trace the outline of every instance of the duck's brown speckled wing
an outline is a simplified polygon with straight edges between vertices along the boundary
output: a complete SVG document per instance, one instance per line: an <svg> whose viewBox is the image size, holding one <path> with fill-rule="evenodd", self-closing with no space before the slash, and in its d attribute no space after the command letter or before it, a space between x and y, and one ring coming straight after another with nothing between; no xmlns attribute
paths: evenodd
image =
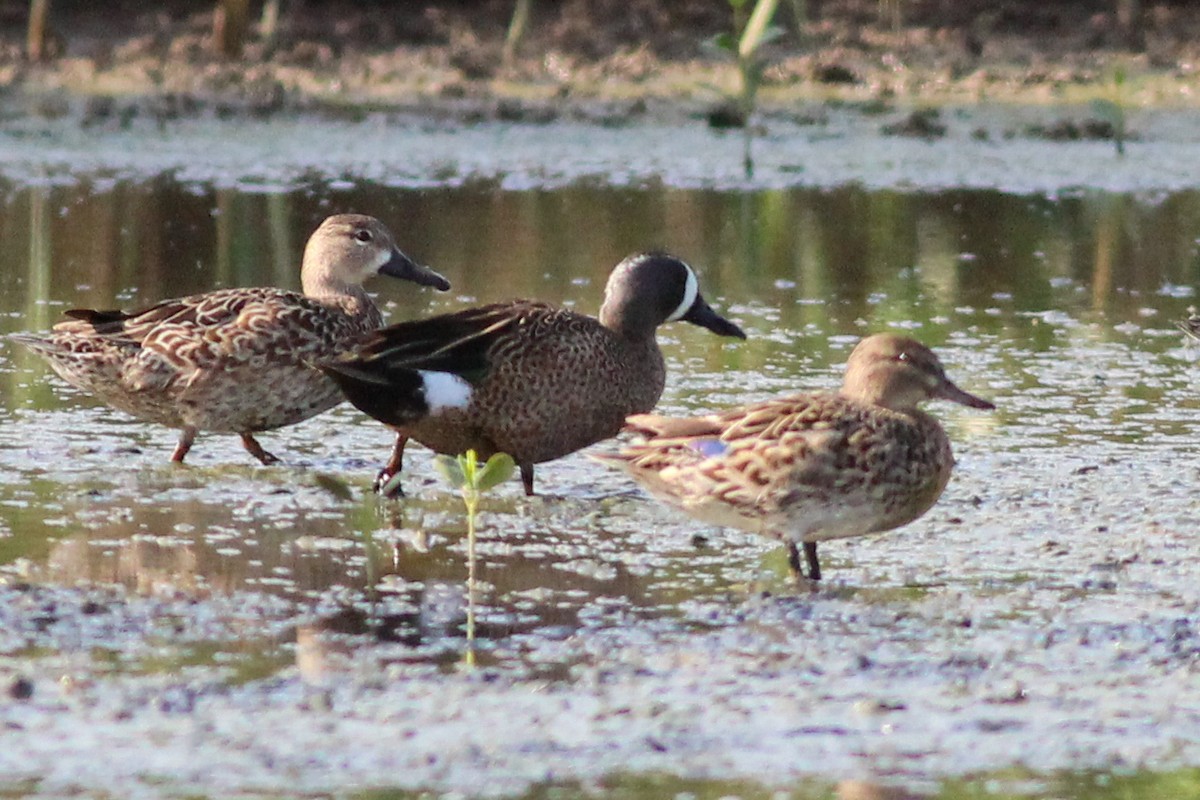
<svg viewBox="0 0 1200 800"><path fill-rule="evenodd" d="M50 337L60 354L112 359L124 389L133 392L162 390L170 386L185 387L200 379L243 373L249 379L269 379L272 369L291 369L308 360L326 356L337 343L362 333L371 326L301 294L268 288L241 288L218 291L164 302L132 312L76 310L67 313L70 318L55 326Z"/></svg>
<svg viewBox="0 0 1200 800"><path fill-rule="evenodd" d="M132 311L112 310L72 309L64 314L69 318L53 326L54 332L74 334L78 336L109 336L140 342L160 324L174 324L205 327L227 324L236 319L246 306L255 304L267 310L271 303L290 302L303 295L265 287L227 289L165 301Z"/></svg>

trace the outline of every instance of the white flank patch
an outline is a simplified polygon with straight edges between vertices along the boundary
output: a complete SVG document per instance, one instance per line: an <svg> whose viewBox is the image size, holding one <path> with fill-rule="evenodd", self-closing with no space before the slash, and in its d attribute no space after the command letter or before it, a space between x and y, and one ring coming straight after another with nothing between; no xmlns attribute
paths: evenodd
<svg viewBox="0 0 1200 800"><path fill-rule="evenodd" d="M424 386L424 396L430 412L435 414L447 409L455 408L464 409L469 405L473 389L469 383L460 377L451 373L434 371L418 370L422 378Z"/></svg>
<svg viewBox="0 0 1200 800"><path fill-rule="evenodd" d="M684 265L687 272L687 276L683 301L675 311L667 317L667 322L678 320L688 312L695 301L698 294L698 281L692 269L686 265Z"/></svg>

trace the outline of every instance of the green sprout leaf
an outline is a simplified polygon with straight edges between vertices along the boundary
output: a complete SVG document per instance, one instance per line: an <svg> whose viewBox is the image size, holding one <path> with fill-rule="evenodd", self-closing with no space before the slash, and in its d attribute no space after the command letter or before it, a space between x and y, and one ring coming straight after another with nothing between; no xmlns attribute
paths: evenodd
<svg viewBox="0 0 1200 800"><path fill-rule="evenodd" d="M512 476L516 466L512 457L505 453L497 453L490 458L478 473L476 477L476 488L481 492L486 491L507 480Z"/></svg>
<svg viewBox="0 0 1200 800"><path fill-rule="evenodd" d="M434 460L434 467L452 487L460 490L468 485L463 469L461 456L437 455Z"/></svg>
<svg viewBox="0 0 1200 800"><path fill-rule="evenodd" d="M469 449L464 453L457 456L456 459L458 466L464 477L464 488L477 492L477 472L479 464L477 454L473 449Z"/></svg>
<svg viewBox="0 0 1200 800"><path fill-rule="evenodd" d="M736 55L737 51L737 43L733 34L729 32L722 32L706 40L704 44L706 47Z"/></svg>
<svg viewBox="0 0 1200 800"><path fill-rule="evenodd" d="M513 459L505 453L495 454L485 464L480 465L476 451L470 450L455 457L440 455L435 458L435 467L451 485L460 490L467 511L468 569L468 599L466 633L467 647L464 660L468 667L475 667L475 608L477 560L476 550L478 507L481 494L511 476L515 466Z"/></svg>

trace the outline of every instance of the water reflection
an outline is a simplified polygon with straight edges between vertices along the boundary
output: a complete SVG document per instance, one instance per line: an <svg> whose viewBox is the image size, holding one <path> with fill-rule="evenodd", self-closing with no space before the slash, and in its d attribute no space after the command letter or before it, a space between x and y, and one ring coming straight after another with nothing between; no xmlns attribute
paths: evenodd
<svg viewBox="0 0 1200 800"><path fill-rule="evenodd" d="M285 195L218 190L164 178L136 185L96 177L71 186L0 189L0 332L45 329L69 306L130 306L222 286L266 284L297 288L300 249L315 224L332 212L357 209L385 219L406 251L449 276L457 292L446 298L376 283L393 319L487 301L530 295L595 311L610 267L631 251L662 246L699 267L709 299L747 324L751 339L735 346L668 327L664 336L671 374L665 404L675 409L706 408L802 386L830 386L854 338L889 325L910 328L945 355L958 382L999 400L995 418L966 420L940 408L961 447L1014 452L1028 448L1188 441L1197 405L1169 322L1184 313L1196 287L1200 191L1153 197L1083 193L1051 198L964 191L930 194L844 189L731 192L581 186L553 191L506 191L491 183L409 192L368 184L313 183ZM8 346L0 351L0 462L0 565L47 581L117 583L140 592L266 592L318 611L299 633L298 653L318 676L329 630L452 653L458 646L464 567L461 514L454 498L428 479L398 508L361 496L347 504L325 495L304 469L257 470L238 453L218 449L193 470L165 470L172 433L137 424L67 390L34 357ZM580 458L554 465L552 484L567 496L531 509L506 496L498 500L496 534L485 541L481 630L497 658L522 652L524 635L552 638L633 619L683 627L708 624L692 606L760 577L770 545L735 538L708 549L646 529L646 507L619 496L628 486ZM276 435L309 469L333 472L361 489L389 447L386 432L344 409Z"/></svg>
<svg viewBox="0 0 1200 800"><path fill-rule="evenodd" d="M0 514L9 519L15 535L0 542L0 563L24 562L22 579L66 585L119 585L150 596L266 593L293 603L305 613L297 632L297 657L306 669L320 662L322 648L349 635L410 647L409 657L453 663L464 648L466 552L465 523L458 498L428 490L402 503L380 503L367 494L350 503L334 497L302 473L284 469L261 472L251 480L210 470L154 467L122 485L94 479L85 487L70 488L44 481L5 495ZM514 496L486 501L480 544L478 631L483 665L501 659L520 661L529 649L578 630L653 620L678 630L709 624L689 617L688 601L725 593L744 576L759 572L755 547L732 555L681 540L634 533L638 523L623 497L599 502L566 498L529 506ZM531 667L540 674L561 676L570 659ZM589 541L579 539L580 525L589 527ZM34 511L25 516L12 513L17 506Z"/></svg>
<svg viewBox="0 0 1200 800"><path fill-rule="evenodd" d="M484 300L525 294L598 306L597 288L612 265L633 250L659 246L680 253L700 266L713 293L778 309L781 323L790 327L833 322L844 332L860 315L922 321L962 306L990 307L1001 294L1019 311L1090 308L1128 315L1137 309L1129 297L1195 281L1200 192L1182 192L1158 199L1088 192L1059 198L1022 197L987 191L961 191L930 195L854 188L727 193L656 188L634 189L579 187L550 191L506 191L489 182L451 189L403 191L372 185L311 185L289 194L250 194L177 183L166 177L144 184L86 181L70 186L9 188L0 207L0 279L7 330L40 327L55 317L46 304L102 306L143 302L229 285L267 284L298 288L299 251L311 230L328 214L349 208L376 214L393 226L403 247L452 276L459 294ZM429 301L380 286L402 313L424 313ZM1063 282L1088 288L1085 298L1061 290Z"/></svg>
<svg viewBox="0 0 1200 800"><path fill-rule="evenodd" d="M297 288L300 250L312 228L333 211L364 210L385 219L407 251L450 276L456 290L448 297L414 293L381 280L374 283L393 318L406 318L482 302L529 295L595 312L610 267L631 251L659 246L679 253L701 269L710 299L751 326L752 340L734 348L667 330L666 339L681 341L673 356L697 359L695 369L751 370L764 377L763 391L789 388L799 369L836 361L842 345L830 336L855 336L887 324L919 328L921 338L938 348L956 335L993 336L1039 353L1065 345L1064 338L1120 339L1119 323L1165 327L1188 306L1197 278L1200 191L1158 197L1085 193L1049 198L976 191L918 194L857 188L731 192L582 186L550 191L506 191L491 183L414 191L345 182L309 184L288 194L255 194L177 182L166 176L144 184L93 179L68 186L7 188L0 206L0 332L45 329L67 308L129 306L224 286L263 284ZM62 391L43 379L49 371L24 351L6 347L0 357L13 360L19 369L0 371L0 391L8 401L43 409L61 407ZM1028 375L1004 362L1003 377L1022 383ZM1079 327L1099 319L1102 329Z"/></svg>

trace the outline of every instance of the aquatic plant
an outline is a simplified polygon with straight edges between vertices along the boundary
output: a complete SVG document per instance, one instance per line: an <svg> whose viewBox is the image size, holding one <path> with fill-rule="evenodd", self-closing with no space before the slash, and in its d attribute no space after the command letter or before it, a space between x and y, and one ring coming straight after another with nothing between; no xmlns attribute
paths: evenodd
<svg viewBox="0 0 1200 800"><path fill-rule="evenodd" d="M503 48L503 60L504 64L510 64L514 58L516 49L527 28L532 9L533 0L516 0L513 13L507 32Z"/></svg>
<svg viewBox="0 0 1200 800"><path fill-rule="evenodd" d="M1100 120L1111 126L1115 148L1118 156L1123 156L1125 151L1124 146L1128 134L1126 116L1126 98L1125 87L1127 75L1124 68L1118 65L1114 70L1110 98L1097 98L1091 102L1092 110Z"/></svg>
<svg viewBox="0 0 1200 800"><path fill-rule="evenodd" d="M734 101L736 105L735 122L743 128L743 164L747 178L753 175L752 141L753 135L751 119L756 109L757 93L762 81L766 63L760 53L760 48L783 34L783 29L770 24L780 0L756 0L752 10L747 14L750 0L728 0L733 12L733 30L720 34L711 40L712 46L731 55L737 66L739 77L739 92Z"/></svg>
<svg viewBox="0 0 1200 800"><path fill-rule="evenodd" d="M435 468L452 487L460 491L467 511L468 531L468 600L466 636L467 642L466 664L474 667L476 564L476 535L479 501L483 493L512 477L516 464L508 454L497 453L480 466L475 450L469 450L456 456L440 455L435 457Z"/></svg>

